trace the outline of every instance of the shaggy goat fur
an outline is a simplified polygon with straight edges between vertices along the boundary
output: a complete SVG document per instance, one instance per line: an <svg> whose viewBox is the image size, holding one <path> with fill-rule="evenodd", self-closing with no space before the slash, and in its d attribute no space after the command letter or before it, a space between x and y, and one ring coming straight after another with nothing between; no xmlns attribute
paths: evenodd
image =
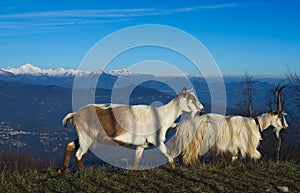
<svg viewBox="0 0 300 193"><path fill-rule="evenodd" d="M257 148L261 139L260 129L262 131L272 125L277 129L286 128L288 127L285 118L273 112L268 112L257 117L259 126L254 119L250 117L234 116L226 116L218 114L206 114L201 116L197 116L193 118L188 118L181 121L176 127L175 142L177 149L173 152L173 156L177 156L181 151L183 156L183 160L185 164L191 164L197 161L199 155L203 155L210 150L217 153L230 152L233 160L237 159L239 152L243 158L248 155L255 160L260 159L261 155Z"/></svg>

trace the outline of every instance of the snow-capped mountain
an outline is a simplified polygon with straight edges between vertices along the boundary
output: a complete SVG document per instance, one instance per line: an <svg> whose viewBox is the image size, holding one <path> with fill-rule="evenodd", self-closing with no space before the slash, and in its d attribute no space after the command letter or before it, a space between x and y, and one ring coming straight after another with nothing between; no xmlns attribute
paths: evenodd
<svg viewBox="0 0 300 193"><path fill-rule="evenodd" d="M5 69L4 68L0 68L0 75L5 75L5 73L7 73L15 75L25 75L40 76L44 75L45 76L93 76L103 74L103 73L118 77L121 76L135 76L144 75L149 76L149 75L153 76L150 74L140 73L131 71L131 70L125 68L112 70L107 70L103 71L103 70L92 71L88 71L69 69L60 68L56 69L42 69L31 64L27 63L28 64L23 65L18 68L9 67ZM161 74L156 76L164 76L169 77L180 76L178 75L165 75Z"/></svg>
<svg viewBox="0 0 300 193"><path fill-rule="evenodd" d="M50 76L68 76L83 75L87 75L91 73L87 71L74 70L72 69L65 70L64 68L52 69L42 69L31 64L26 64L19 67L20 68L15 68L9 67L6 69L0 69L3 71L9 72L15 75L26 75L39 76L43 75Z"/></svg>
<svg viewBox="0 0 300 193"><path fill-rule="evenodd" d="M3 76L12 76L15 75L11 72L6 70L0 69L0 75Z"/></svg>
<svg viewBox="0 0 300 193"><path fill-rule="evenodd" d="M61 68L55 69L42 69L31 64L26 64L17 68L9 67L5 69L0 69L0 80L8 82L16 82L29 84L50 85L55 85L68 88L72 88L74 79L79 77L82 81L81 88L86 88L86 83L94 79L95 77L99 79L97 87L109 89L113 86L117 79L117 78L122 76L125 79L122 79L122 83L120 82L116 85L123 85L124 82L128 83L132 81L132 77L143 77L143 74L136 73L131 71L127 69L122 69L107 71L100 70L89 72L91 71L87 71Z"/></svg>
<svg viewBox="0 0 300 193"><path fill-rule="evenodd" d="M17 68L9 67L5 69L0 69L0 80L7 82L42 85L54 85L66 88L73 88L75 78L80 78L80 89L90 89L89 83L95 82L95 77L97 80L97 88L111 89L114 88L125 88L129 86L143 84L151 88L156 88L159 81L161 88L164 92L166 88L162 84L175 86L179 91L183 87L187 87L191 88L187 82L192 82L195 87L202 85L206 85L206 80L209 79L201 76L197 76L185 74L179 75L162 74L158 75L139 73L126 69L121 69L105 71L101 70L93 71L87 71L61 68L55 69L42 69L31 64L26 64ZM231 77L224 77L224 83L237 82L242 81L242 77L236 76ZM278 79L260 78L260 80L269 82L273 84L278 82ZM156 82L154 86L152 82Z"/></svg>
<svg viewBox="0 0 300 193"><path fill-rule="evenodd" d="M142 75L139 73L137 73L129 70L125 68L121 68L123 69L111 70L107 71L103 71L108 74L110 74L116 76L127 76L138 75Z"/></svg>

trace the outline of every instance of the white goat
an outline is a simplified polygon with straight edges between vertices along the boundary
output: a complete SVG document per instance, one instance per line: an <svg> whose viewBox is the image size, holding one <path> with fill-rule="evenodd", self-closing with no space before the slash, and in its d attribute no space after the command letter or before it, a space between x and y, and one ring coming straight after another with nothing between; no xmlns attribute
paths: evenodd
<svg viewBox="0 0 300 193"><path fill-rule="evenodd" d="M204 111L204 107L198 100L194 92L192 91L188 91L184 88L181 93L167 104L157 108L145 105L135 105L133 106L117 105L112 104L108 105L103 104L99 105L95 104L88 105L83 107L76 112L68 114L63 120L63 125L66 126L69 120L77 131L78 138L66 145L64 160L59 172L63 171L68 167L71 153L76 149L78 149L75 155L77 163L77 168L82 169L82 159L90 146L94 147L102 144L111 145L132 145L136 146L135 168L137 167L141 158L144 148L151 144L158 147L159 150L167 157L169 162L174 169L175 165L173 159L164 143L165 139L166 131L183 112L187 112L194 116L198 113Z"/></svg>
<svg viewBox="0 0 300 193"><path fill-rule="evenodd" d="M240 151L241 156L245 157L247 153L252 159L260 159L261 155L257 148L261 139L261 132L271 126L273 126L278 133L283 128L287 129L288 125L283 114L276 111L262 114L255 119L249 117L235 116L226 116L218 114L207 114L183 120L177 125L176 132L176 143L179 150L178 152L182 151L183 155L183 160L185 164L190 164L198 160L198 155L204 155L208 150L212 150L218 153L223 152L230 152L233 160L237 159L238 154Z"/></svg>
<svg viewBox="0 0 300 193"><path fill-rule="evenodd" d="M282 128L286 129L288 125L285 118L285 114L282 110L280 99L280 93L283 88L279 89L279 84L276 90L276 95L278 103L278 110L262 114L256 118L237 116L226 116L218 114L207 114L200 116L192 117L183 120L177 125L175 139L175 143L177 147L177 150L172 152L174 157L175 156L182 152L183 156L183 160L185 164L190 164L198 160L198 156L204 154L209 150L219 153L222 152L230 152L232 156L232 160L237 160L239 152L243 158L247 154L254 159L260 159L261 155L257 148L261 139L261 132L271 126L273 126L276 133L276 137L279 138L279 133Z"/></svg>

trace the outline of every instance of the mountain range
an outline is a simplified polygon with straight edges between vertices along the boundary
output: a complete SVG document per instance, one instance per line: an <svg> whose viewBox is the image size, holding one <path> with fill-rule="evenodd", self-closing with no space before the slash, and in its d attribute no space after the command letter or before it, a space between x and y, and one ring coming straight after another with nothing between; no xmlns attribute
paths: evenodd
<svg viewBox="0 0 300 193"><path fill-rule="evenodd" d="M73 83L75 78L82 79L83 82L92 80L93 79L99 79L99 83L97 84L97 88L103 88L112 89L112 83L116 84L113 88L122 88L126 87L130 85L138 85L135 83L144 82L147 80L156 80L167 84L172 83L181 87L185 86L186 81L187 77L190 81L197 81L195 82L205 83L208 79L214 82L214 77L208 77L204 78L199 75L192 75L186 74L176 75L162 74L158 75L148 74L133 72L127 69L122 69L107 71L100 70L89 72L91 71L84 71L80 70L57 68L59 69L42 69L31 64L26 64L16 68L9 67L5 69L0 67L0 80L7 82L21 82L27 84L54 85L66 88L73 88ZM223 78L225 83L234 82L239 82L244 78L241 76L225 76ZM265 82L273 84L277 82L281 78L271 77L260 77L259 80ZM117 81L120 76L122 81Z"/></svg>
<svg viewBox="0 0 300 193"><path fill-rule="evenodd" d="M207 112L210 111L212 102L211 89L217 90L218 86L223 84L210 77L210 89L206 78L199 76L184 75L186 76L156 75L135 73L125 69L109 71L105 71L99 70L95 72L82 71L73 69L67 70L61 68L53 70L51 69L41 69L30 64L26 64L18 68L14 68L0 69L0 104L2 105L0 118L5 118L5 120L33 120L38 120L45 110L47 109L49 117L58 117L55 111L58 109L62 112L57 114L62 116L62 114L72 110L72 95L77 92L81 93L82 102L81 106L89 102L84 96L91 92L95 92L95 102L100 103L109 103L150 104L156 101L165 103L173 97L184 87L190 88L194 88L200 101L206 106ZM274 78L253 78L253 86L256 90L256 94L254 97L254 103L256 111L263 112L269 110L267 103L267 96L271 94L278 82L283 82L283 80ZM241 89L243 78L238 76L233 76L229 77L224 77L224 85L226 93L225 98L219 99L225 101L227 114L235 114L237 111L237 103L242 98L241 93ZM8 108L10 112L14 112L15 116L4 112ZM220 109L220 113L224 107L218 106L213 109ZM294 91L289 91L284 95L291 95ZM112 99L112 90L117 96ZM294 108L291 108L292 113L296 114ZM125 95L130 95L129 102ZM28 110L32 110L34 112L24 113ZM91 82L94 82L94 89Z"/></svg>
<svg viewBox="0 0 300 193"><path fill-rule="evenodd" d="M124 69L108 71L98 70L93 72L69 69L67 70L61 68L53 70L51 69L45 70L30 64L26 64L18 68L12 68L0 69L0 80L9 83L19 83L32 85L55 86L71 89L80 89L84 90L93 89L108 89L106 90L122 89L130 87L141 86L154 89L167 94L174 95L174 90L180 92L183 87L194 88L199 96L199 99L205 103L211 103L210 90L208 84L208 80L211 85L209 86L216 88L223 84L220 80L213 77L204 78L204 77L192 75L157 75L137 73ZM227 107L235 108L235 102L231 99L235 99L240 85L238 85L244 78L240 76L228 76L223 78L225 88L227 92ZM282 79L265 77L255 78L254 84L258 91L262 90L265 91L272 89L278 82L282 82ZM265 92L258 92L259 103L258 106L262 106L265 98Z"/></svg>
<svg viewBox="0 0 300 193"><path fill-rule="evenodd" d="M67 88L73 88L73 82L75 78L81 78L86 81L100 77L107 82L115 82L118 76L133 76L137 74L126 69L115 70L109 71L105 71L99 70L91 72L87 71L77 70L70 69L66 70L62 68L54 69L55 70L49 69L42 69L38 67L34 66L30 64L26 64L17 68L9 67L5 69L0 69L0 80L8 82L20 82L28 84L51 85L55 85ZM103 88L111 86L104 83L100 84L96 87Z"/></svg>

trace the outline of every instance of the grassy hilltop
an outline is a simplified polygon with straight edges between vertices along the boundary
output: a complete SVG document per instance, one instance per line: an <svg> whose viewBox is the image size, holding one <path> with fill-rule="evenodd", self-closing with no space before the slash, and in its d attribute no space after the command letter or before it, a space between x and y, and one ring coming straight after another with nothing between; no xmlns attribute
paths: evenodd
<svg viewBox="0 0 300 193"><path fill-rule="evenodd" d="M277 162L269 161L256 163L252 162L247 163L238 161L234 163L228 162L219 162L212 164L204 164L200 163L193 166L181 166L173 170L166 166L159 168L138 171L117 169L112 167L88 167L81 172L69 170L62 174L58 174L53 167L33 167L18 169L1 163L0 169L0 192L97 192L280 192L277 187L284 186L288 187L290 192L300 192L300 165L289 162Z"/></svg>

